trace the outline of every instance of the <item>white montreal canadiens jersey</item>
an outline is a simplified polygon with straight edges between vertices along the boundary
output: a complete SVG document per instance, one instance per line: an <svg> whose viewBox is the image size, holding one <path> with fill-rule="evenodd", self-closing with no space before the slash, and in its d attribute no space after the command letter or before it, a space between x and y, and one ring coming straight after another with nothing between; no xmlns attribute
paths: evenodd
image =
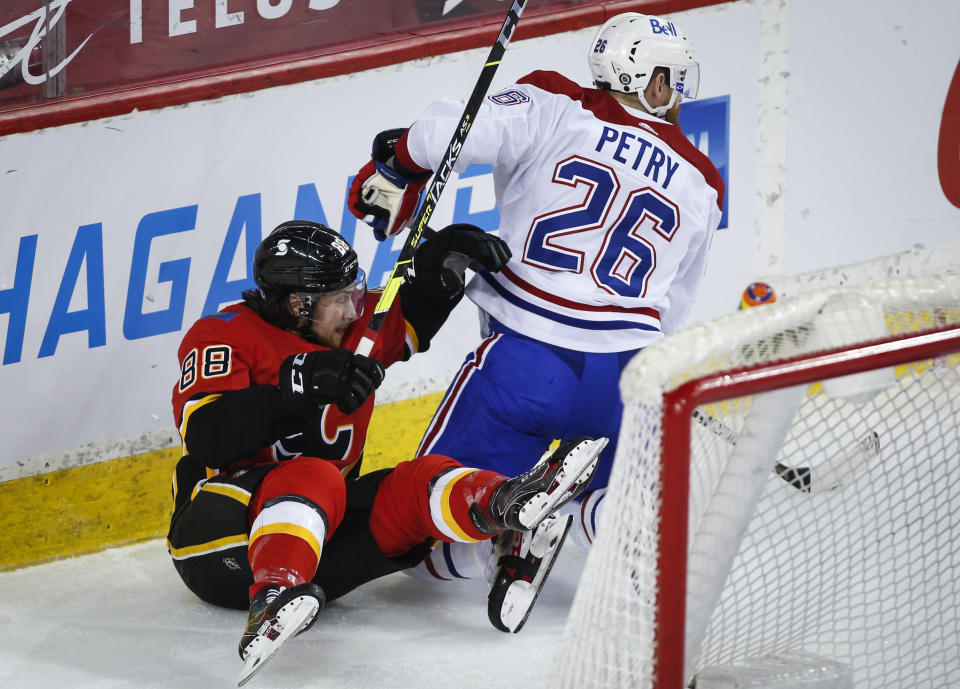
<svg viewBox="0 0 960 689"><path fill-rule="evenodd" d="M536 71L484 101L455 167L458 172L474 162L492 165L502 235L513 253L510 262L500 273L475 275L466 293L485 312L516 332L557 346L589 352L626 351L642 347L684 325L705 268L711 237L720 222L724 183L712 163L684 137L678 128L639 110L627 109L603 91L583 88L554 72ZM462 112L463 103L441 100L430 105L399 145L398 155L424 168L439 169L445 147Z"/></svg>

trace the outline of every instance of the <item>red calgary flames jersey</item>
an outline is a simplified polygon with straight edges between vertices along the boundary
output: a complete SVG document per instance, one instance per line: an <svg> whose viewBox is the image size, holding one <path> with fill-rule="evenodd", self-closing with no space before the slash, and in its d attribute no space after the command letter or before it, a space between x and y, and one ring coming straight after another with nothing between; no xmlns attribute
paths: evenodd
<svg viewBox="0 0 960 689"><path fill-rule="evenodd" d="M236 304L197 321L186 334L178 351L181 373L172 395L173 415L183 438L191 410L209 396L258 385L277 385L279 368L287 357L299 353L329 349L269 324L244 305ZM344 472L361 457L367 430L374 405L373 394L359 410L347 416L334 404L325 407L320 418L321 432L310 434L327 445L323 454ZM386 367L405 358L407 350L416 351L407 338L407 327L396 303L384 322L370 354ZM353 351L363 335L380 292L370 292L368 296L364 316L353 323L345 336L342 347ZM281 438L271 446L261 449L250 461L282 460L301 454L295 440Z"/></svg>

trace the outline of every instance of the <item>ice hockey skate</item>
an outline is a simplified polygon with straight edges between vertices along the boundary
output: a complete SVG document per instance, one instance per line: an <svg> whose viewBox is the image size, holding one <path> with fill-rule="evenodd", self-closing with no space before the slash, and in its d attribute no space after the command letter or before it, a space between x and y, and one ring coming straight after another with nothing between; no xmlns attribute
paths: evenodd
<svg viewBox="0 0 960 689"><path fill-rule="evenodd" d="M488 598L488 616L493 626L502 631L516 633L523 627L541 591L559 553L573 520L573 515L562 515L552 514L531 531L518 531L508 530L501 533L494 542L494 554L497 558L497 569Z"/></svg>
<svg viewBox="0 0 960 689"><path fill-rule="evenodd" d="M546 452L532 469L516 477L506 481L496 488L485 511L476 503L470 507L470 515L479 530L492 534L504 529L527 531L535 527L549 515L584 491L596 472L599 455L608 442L607 438L592 439L587 437L580 437L562 444L555 450Z"/></svg>
<svg viewBox="0 0 960 689"><path fill-rule="evenodd" d="M268 662L280 649L288 641L311 626L325 603L325 596L321 588L315 584L309 582L285 589L272 586L267 586L256 594L251 601L247 628L240 641L239 652L244 664L238 684L242 686Z"/></svg>

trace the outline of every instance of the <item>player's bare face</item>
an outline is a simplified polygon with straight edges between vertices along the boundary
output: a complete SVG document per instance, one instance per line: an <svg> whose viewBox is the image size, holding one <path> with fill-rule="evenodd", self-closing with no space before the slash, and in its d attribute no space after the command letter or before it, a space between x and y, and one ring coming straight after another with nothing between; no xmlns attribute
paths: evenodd
<svg viewBox="0 0 960 689"><path fill-rule="evenodd" d="M336 349L342 345L346 332L350 324L360 316L360 310L357 296L358 290L353 284L343 289L318 295L314 301L310 330L321 344Z"/></svg>

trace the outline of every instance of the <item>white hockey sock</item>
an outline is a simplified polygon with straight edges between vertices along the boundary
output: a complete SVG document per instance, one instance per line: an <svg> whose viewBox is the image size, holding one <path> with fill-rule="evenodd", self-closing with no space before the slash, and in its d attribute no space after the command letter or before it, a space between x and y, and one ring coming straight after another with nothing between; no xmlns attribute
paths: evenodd
<svg viewBox="0 0 960 689"><path fill-rule="evenodd" d="M607 489L602 488L586 492L580 501L575 500L565 505L559 510L559 514L571 514L575 517L568 535L584 553L588 552L595 537Z"/></svg>
<svg viewBox="0 0 960 689"><path fill-rule="evenodd" d="M403 571L414 578L431 581L461 579L485 578L491 583L495 572L492 543L490 539L474 543L454 542L439 542L423 562L415 567Z"/></svg>

